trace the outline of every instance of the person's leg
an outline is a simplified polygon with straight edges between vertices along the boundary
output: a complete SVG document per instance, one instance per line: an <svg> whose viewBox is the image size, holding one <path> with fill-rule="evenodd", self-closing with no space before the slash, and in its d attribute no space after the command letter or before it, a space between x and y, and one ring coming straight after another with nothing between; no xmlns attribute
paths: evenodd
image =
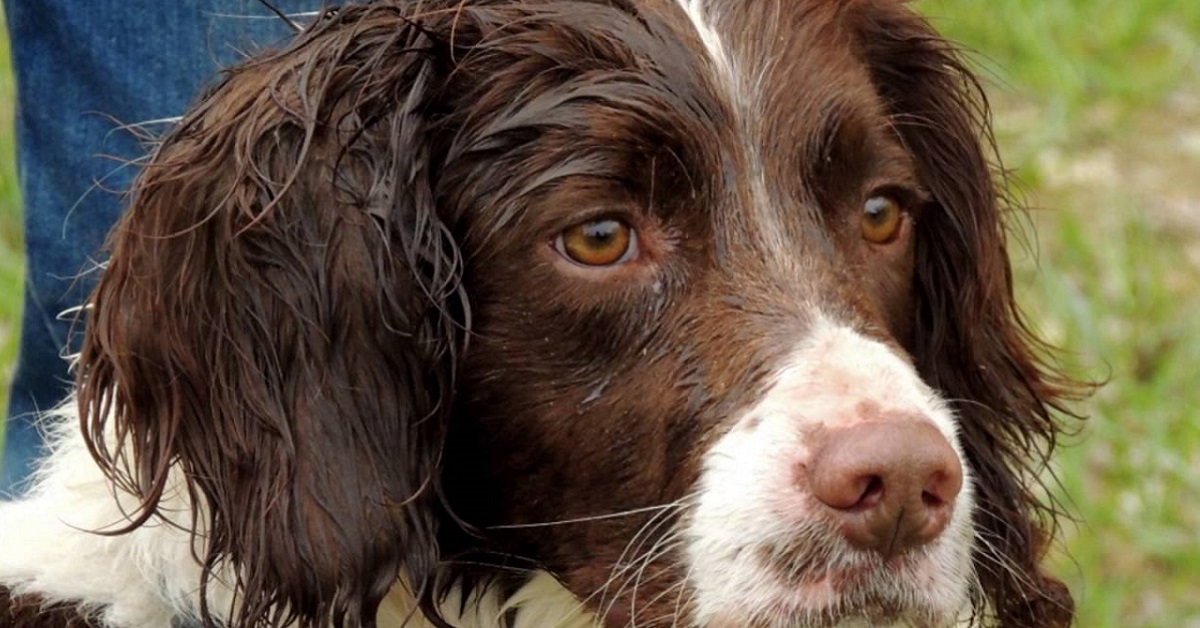
<svg viewBox="0 0 1200 628"><path fill-rule="evenodd" d="M76 351L79 330L67 312L82 303L95 278L94 268L102 241L119 213L121 200L113 190L127 190L136 168L121 165L145 152L130 132L118 129L119 124L140 124L180 115L204 83L247 51L285 40L291 31L257 0L4 0L17 86L16 134L20 185L23 196L27 269L19 356L12 385L4 451L0 461L0 495L18 493L44 446L35 425L36 414L57 405L70 390L71 378L63 355ZM316 11L321 0L271 0L284 12ZM155 133L164 130L162 123L148 125Z"/></svg>

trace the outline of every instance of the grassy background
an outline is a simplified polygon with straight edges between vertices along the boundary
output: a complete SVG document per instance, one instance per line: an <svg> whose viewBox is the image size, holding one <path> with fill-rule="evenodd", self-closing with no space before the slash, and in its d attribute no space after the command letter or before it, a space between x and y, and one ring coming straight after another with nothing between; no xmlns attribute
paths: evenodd
<svg viewBox="0 0 1200 628"><path fill-rule="evenodd" d="M24 268L22 257L22 233L20 217L20 203L15 168L13 127L14 85L11 72L7 33L3 26L3 16L0 10L0 418L5 414L7 407L8 387L17 351L18 327L20 321L22 284ZM0 446L3 442L3 430L0 430Z"/></svg>
<svg viewBox="0 0 1200 628"><path fill-rule="evenodd" d="M1110 381L1082 408L1091 418L1059 460L1059 476L1080 523L1067 528L1066 540L1055 560L1055 571L1071 583L1080 607L1078 625L1086 627L1200 627L1200 382L1200 3L1171 0L925 0L917 4L942 31L980 52L974 57L991 82L998 137L1009 167L1015 168L1032 210L1026 248L1014 237L1020 299L1048 340L1073 352L1069 357L1079 375Z"/></svg>
<svg viewBox="0 0 1200 628"><path fill-rule="evenodd" d="M1073 584L1080 607L1079 625L1087 627L1200 627L1200 407L1200 3L1177 0L921 0L916 4L947 34L980 52L973 58L990 83L1001 147L1031 206L1029 222L1014 240L1020 298L1045 336L1058 346L1069 347L1076 374L1111 381L1081 408L1092 418L1060 458L1058 472L1079 524L1067 526L1065 540L1053 560L1056 572ZM0 36L0 383L11 375L20 302L19 207L12 156L12 86L6 42Z"/></svg>

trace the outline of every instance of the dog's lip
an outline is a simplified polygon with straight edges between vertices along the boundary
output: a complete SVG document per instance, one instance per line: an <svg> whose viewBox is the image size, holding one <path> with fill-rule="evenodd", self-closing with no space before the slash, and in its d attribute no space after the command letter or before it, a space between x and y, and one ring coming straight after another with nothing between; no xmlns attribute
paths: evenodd
<svg viewBox="0 0 1200 628"><path fill-rule="evenodd" d="M880 562L866 562L825 573L821 579L827 582L838 592L844 595L857 586L864 586L872 577L885 577L897 580L911 579L912 561L908 556L899 556Z"/></svg>
<svg viewBox="0 0 1200 628"><path fill-rule="evenodd" d="M845 622L858 622L847 625L891 626L896 625L922 627L943 625L947 623L934 617L931 605L921 604L921 587L915 575L919 560L912 556L904 555L885 560L866 560L792 580L780 588L771 600L754 608L733 609L706 624L706 628L746 628L748 616L774 617L771 627L785 625L801 628L812 625L827 626L841 626ZM788 624L779 622L779 618L787 618Z"/></svg>
<svg viewBox="0 0 1200 628"><path fill-rule="evenodd" d="M854 551L850 556L843 556L836 566L827 562L810 563L802 571L790 572L784 565L774 565L769 567L788 588L802 588L818 586L830 586L839 592L864 584L872 578L881 577L896 581L913 580L924 559L923 553L905 553L885 558L875 554Z"/></svg>
<svg viewBox="0 0 1200 628"><path fill-rule="evenodd" d="M743 612L731 612L705 623L703 628L776 628L780 627L795 628L839 628L845 626L869 626L881 628L896 626L904 626L910 628L931 628L944 625L945 622L930 623L927 619L915 619L916 611L896 605L878 606L863 606L852 608L810 608L796 609L780 604L774 608L760 610L756 616L772 618L756 624L754 619L747 619L750 615Z"/></svg>

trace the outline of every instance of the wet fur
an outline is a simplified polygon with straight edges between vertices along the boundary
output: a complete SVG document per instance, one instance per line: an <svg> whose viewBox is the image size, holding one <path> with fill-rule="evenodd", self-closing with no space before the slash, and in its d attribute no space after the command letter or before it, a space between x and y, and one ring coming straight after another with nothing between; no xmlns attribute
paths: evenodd
<svg viewBox="0 0 1200 628"><path fill-rule="evenodd" d="M239 604L230 626L367 626L401 573L419 593L421 609L441 626L443 597L455 591L514 590L531 567L579 564L570 550L540 555L538 543L564 543L552 534L488 531L490 504L454 498L488 473L472 425L489 419L468 408L506 408L499 360L475 334L495 331L520 313L495 304L499 284L480 278L481 268L506 265L496 244L556 180L599 167L618 174L653 169L677 155L699 155L672 180L681 188L694 172L713 171L705 126L731 115L694 83L697 60L681 54L664 16L626 3L387 1L328 11L285 50L249 60L199 101L148 163L110 243L111 260L91 301L86 342L78 361L78 403L90 451L115 486L138 497L128 525L105 534L128 534L157 519L176 469L192 509L182 526L206 532L194 545L202 568L201 601L223 572L235 574ZM842 25L934 201L917 225L907 348L924 380L954 404L977 492L974 608L1002 626L1068 626L1073 613L1070 592L1039 566L1059 514L1036 484L1062 427L1055 415L1076 389L1045 356L1014 304L1005 235L1005 206L982 92L957 51L908 10L888 1L811 4L812 19ZM570 532L585 552L613 559L602 547L647 523L646 517ZM631 462L658 487L624 502L649 505L680 490L665 471L686 461ZM637 327L644 313L562 306L580 330L597 324ZM575 337L563 351L624 357L650 340ZM612 164L588 148L605 141L625 142L665 161ZM592 374L558 382L535 370L525 372L534 396L542 386L574 387L582 404L602 381ZM689 402L706 413L734 404L711 385ZM749 397L762 375L751 370L724 382ZM659 436L695 444L711 437L682 430ZM603 392L616 399L656 394L650 388ZM518 281L523 298L556 298ZM583 513L611 507L601 496L590 496ZM612 560L598 564L593 582L606 580ZM653 133L632 131L630 111ZM545 442L549 449L569 447L565 437ZM200 607L206 619L227 609Z"/></svg>

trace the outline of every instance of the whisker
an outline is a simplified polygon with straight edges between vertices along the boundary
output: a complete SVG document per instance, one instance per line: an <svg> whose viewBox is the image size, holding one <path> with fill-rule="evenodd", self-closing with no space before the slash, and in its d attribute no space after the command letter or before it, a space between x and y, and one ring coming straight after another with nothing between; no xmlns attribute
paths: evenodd
<svg viewBox="0 0 1200 628"><path fill-rule="evenodd" d="M634 509L613 513L552 521L531 523L490 526L485 529L494 530L525 529L565 525L613 519L669 509L679 505L679 501L671 503Z"/></svg>
<svg viewBox="0 0 1200 628"><path fill-rule="evenodd" d="M635 609L637 597L637 587L641 585L642 577L650 563L678 548L680 537L675 535L669 544L664 544L661 550L657 551L646 561L637 576L637 581L634 582L634 592L632 596L631 610ZM653 608L654 604L674 594L678 603L678 599L683 596L686 585L686 579L680 579L679 581L665 588L657 594L646 603L647 608ZM678 560L670 563L645 581L650 582L662 575L681 566ZM678 605L670 615L663 615L668 618L678 616ZM656 617L649 621L653 624L658 622L660 618ZM632 616L637 617L636 612L630 612Z"/></svg>
<svg viewBox="0 0 1200 628"><path fill-rule="evenodd" d="M679 584L680 590L675 601L674 613L671 628L677 628L685 604L691 604L694 598L695 594L694 590L689 590L688 585L695 565L690 564Z"/></svg>
<svg viewBox="0 0 1200 628"><path fill-rule="evenodd" d="M609 591L611 586L639 564L639 560L631 558L627 563L626 556L636 556L647 539L657 531L669 518L664 511L647 521L630 540L625 547L610 571L610 575L606 582L588 598L600 595L600 605L605 615L609 611L625 585L621 586L609 601Z"/></svg>
<svg viewBox="0 0 1200 628"><path fill-rule="evenodd" d="M638 531L629 541L615 563L608 579L593 592L579 601L578 608L582 608L598 595L602 595L600 606L604 608L605 593L615 580L633 565L620 566L629 551L643 534L651 533L661 525L662 521L668 521L670 512L681 507L686 503L690 496L686 496L676 501L654 507L642 508L604 516L606 519L636 512L642 513L657 511ZM562 619L551 628L558 628L566 619Z"/></svg>
<svg viewBox="0 0 1200 628"><path fill-rule="evenodd" d="M653 545L637 562L640 566L631 578L627 579L626 584L621 587L613 597L611 604L615 604L625 586L632 582L630 597L630 608L631 622L637 615L637 593L643 582L643 577L646 571L654 561L672 551L678 546L679 533L674 533L663 537ZM670 570L666 567L644 580L650 582ZM653 601L646 605L652 605Z"/></svg>

